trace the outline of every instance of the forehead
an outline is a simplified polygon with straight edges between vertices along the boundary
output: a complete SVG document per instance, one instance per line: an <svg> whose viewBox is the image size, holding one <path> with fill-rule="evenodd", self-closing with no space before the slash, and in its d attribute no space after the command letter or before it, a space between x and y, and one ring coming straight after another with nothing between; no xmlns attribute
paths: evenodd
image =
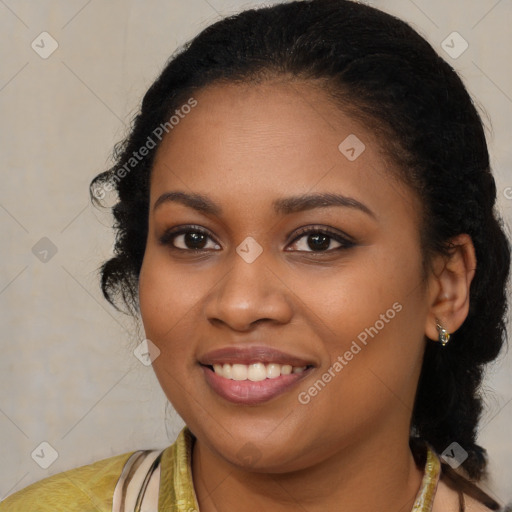
<svg viewBox="0 0 512 512"><path fill-rule="evenodd" d="M189 189L195 192L218 196L220 200L243 202L254 205L257 199L273 200L277 196L305 193L312 190L335 190L350 195L382 196L384 191L407 198L408 191L393 178L391 166L381 150L381 144L376 135L344 113L325 92L315 85L303 82L280 81L255 84L218 84L202 89L193 95L198 104L187 114L183 116L164 139L156 155L151 181L151 200L154 204L156 194L171 188Z"/></svg>

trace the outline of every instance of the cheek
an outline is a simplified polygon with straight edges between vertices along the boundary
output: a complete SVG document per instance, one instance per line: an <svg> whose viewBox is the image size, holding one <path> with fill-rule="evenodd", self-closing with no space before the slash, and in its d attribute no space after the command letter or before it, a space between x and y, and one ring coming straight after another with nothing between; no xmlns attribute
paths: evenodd
<svg viewBox="0 0 512 512"><path fill-rule="evenodd" d="M420 259L412 246L408 258L392 247L377 246L373 249L367 247L360 251L352 254L346 262L335 271L317 273L314 277L309 274L296 275L293 290L305 305L304 312L305 317L316 323L315 328L320 329L322 333L322 338L329 341L333 348L345 349L344 345L360 335L363 341L368 330L375 334L374 326L383 335L385 331L400 330L407 317L414 312L422 313L422 295Z"/></svg>
<svg viewBox="0 0 512 512"><path fill-rule="evenodd" d="M335 383L331 388L333 395L328 399L342 407L351 402L356 409L360 404L362 411L367 407L373 408L396 397L405 402L411 402L423 349L423 329L425 310L424 289L421 280L421 258L418 250L411 246L409 252L390 247L373 252L367 250L364 260L356 257L335 275L314 280L315 286L311 286L311 279L300 281L301 296L305 299L309 318L315 322L315 329L324 343L327 359L322 370L326 371L338 361Z"/></svg>
<svg viewBox="0 0 512 512"><path fill-rule="evenodd" d="M139 278L139 296L140 310L146 338L152 341L160 349L160 354L153 360L152 367L163 391L181 415L186 414L181 403L189 386L188 381L192 373L193 367L191 352L193 348L190 343L186 342L194 328L193 317L194 306L197 302L197 297L189 283L182 274L176 275L169 266L168 262L155 251L148 250L145 254Z"/></svg>
<svg viewBox="0 0 512 512"><path fill-rule="evenodd" d="M146 334L149 338L153 337L157 345L172 340L176 331L182 329L188 318L193 315L194 309L198 304L207 284L197 277L192 270L188 273L182 269L178 270L176 266L170 265L168 259L157 251L149 249L145 254L139 278L139 298L141 314Z"/></svg>
<svg viewBox="0 0 512 512"><path fill-rule="evenodd" d="M146 337L159 348L160 354L153 362L153 368L162 388L171 402L175 405L180 402L185 391L189 393L194 386L198 370L196 358L196 347L194 339L201 328L198 319L205 299L215 283L211 272L199 272L191 266L172 264L165 252L148 248L145 254L139 278L139 299L141 315Z"/></svg>

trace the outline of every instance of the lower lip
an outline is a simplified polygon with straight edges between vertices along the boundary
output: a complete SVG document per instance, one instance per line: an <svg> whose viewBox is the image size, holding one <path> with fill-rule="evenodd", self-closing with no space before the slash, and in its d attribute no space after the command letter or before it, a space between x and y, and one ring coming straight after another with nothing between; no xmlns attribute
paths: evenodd
<svg viewBox="0 0 512 512"><path fill-rule="evenodd" d="M286 392L299 381L303 379L309 372L312 368L309 368L300 373L285 375L272 379L268 379L254 382L249 380L239 381L224 378L218 375L208 367L202 367L207 383L221 397L233 403L247 405L255 405L266 402Z"/></svg>

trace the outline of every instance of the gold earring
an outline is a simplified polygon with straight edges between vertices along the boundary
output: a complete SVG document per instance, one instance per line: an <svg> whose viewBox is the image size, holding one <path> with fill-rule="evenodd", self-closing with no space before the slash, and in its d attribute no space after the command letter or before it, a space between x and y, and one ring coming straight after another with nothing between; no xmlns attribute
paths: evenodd
<svg viewBox="0 0 512 512"><path fill-rule="evenodd" d="M447 344L450 338L450 334L447 330L443 328L438 319L436 319L436 325L438 332L438 342L439 342L444 346Z"/></svg>

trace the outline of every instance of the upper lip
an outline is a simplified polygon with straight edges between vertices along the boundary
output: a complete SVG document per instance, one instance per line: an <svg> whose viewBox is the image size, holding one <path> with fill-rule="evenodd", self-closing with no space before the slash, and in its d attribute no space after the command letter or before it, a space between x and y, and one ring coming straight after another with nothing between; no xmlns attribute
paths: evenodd
<svg viewBox="0 0 512 512"><path fill-rule="evenodd" d="M245 346L243 347L231 346L213 350L197 358L202 365L211 366L215 364L251 364L259 362L266 364L270 363L285 364L298 367L309 366L314 366L313 362L302 357L286 353L267 346Z"/></svg>

